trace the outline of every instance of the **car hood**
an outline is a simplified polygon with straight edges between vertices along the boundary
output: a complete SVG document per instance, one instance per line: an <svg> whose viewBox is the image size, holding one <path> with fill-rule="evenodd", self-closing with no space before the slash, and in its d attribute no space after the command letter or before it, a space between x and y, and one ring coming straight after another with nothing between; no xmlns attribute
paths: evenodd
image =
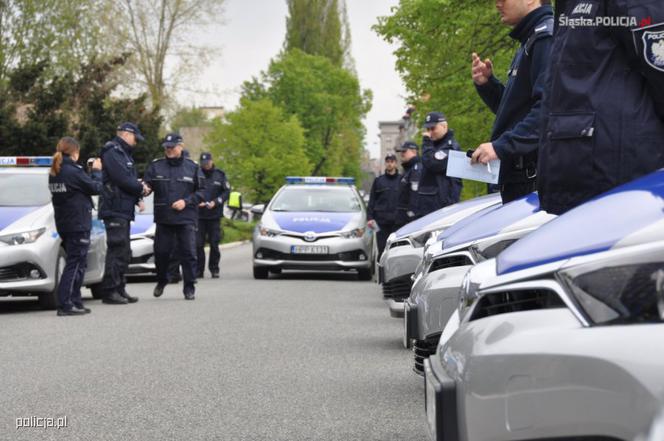
<svg viewBox="0 0 664 441"><path fill-rule="evenodd" d="M656 172L616 188L560 216L509 247L498 256L497 264L498 274L504 274L577 256L590 254L645 242L664 239L664 169Z"/></svg>
<svg viewBox="0 0 664 441"><path fill-rule="evenodd" d="M7 206L0 207L0 232L3 234L26 231L34 226L39 227L44 225L48 219L48 217L53 215L52 204L46 204L48 205L23 207Z"/></svg>
<svg viewBox="0 0 664 441"><path fill-rule="evenodd" d="M433 212L406 225L396 231L395 235L397 239L420 234L428 230L434 230L448 226L453 223L464 217L489 206L496 205L501 203L500 195L496 194L490 194L448 206Z"/></svg>
<svg viewBox="0 0 664 441"><path fill-rule="evenodd" d="M135 214L135 220L131 223L130 232L131 235L144 234L153 226L154 222L154 218L153 214Z"/></svg>
<svg viewBox="0 0 664 441"><path fill-rule="evenodd" d="M261 221L264 226L268 228L274 228L285 231L300 233L313 232L318 234L346 230L361 227L363 216L361 212L276 212L270 211L263 217Z"/></svg>

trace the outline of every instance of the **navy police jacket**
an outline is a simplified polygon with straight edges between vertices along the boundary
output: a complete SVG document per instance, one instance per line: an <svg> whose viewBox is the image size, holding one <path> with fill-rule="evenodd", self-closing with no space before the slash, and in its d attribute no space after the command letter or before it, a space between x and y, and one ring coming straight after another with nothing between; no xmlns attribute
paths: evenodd
<svg viewBox="0 0 664 441"><path fill-rule="evenodd" d="M505 86L493 75L486 84L476 87L479 95L496 116L492 131L491 142L501 162L499 183L523 183L535 178L540 134L539 122L546 74L549 64L554 24L552 7L547 5L536 9L523 18L509 35L521 43L507 74L507 81Z"/></svg>
<svg viewBox="0 0 664 441"><path fill-rule="evenodd" d="M387 173L377 177L374 181L371 188L370 197L367 209L368 220L374 220L380 225L394 224L396 220L397 204L399 185L401 175L396 171L391 175Z"/></svg>
<svg viewBox="0 0 664 441"><path fill-rule="evenodd" d="M440 140L434 141L428 137L423 137L422 146L422 171L418 189L418 216L423 216L446 206L459 202L462 187L462 183L460 179L446 176L449 150L460 150L460 146L454 137L453 131L449 130L447 134Z"/></svg>
<svg viewBox="0 0 664 441"><path fill-rule="evenodd" d="M91 196L99 194L102 189L102 173L94 170L89 177L81 166L77 164L67 155L63 155L63 160L60 172L57 176L49 176L49 189L52 195L52 201L56 226L58 233L91 232L91 214L93 207Z"/></svg>
<svg viewBox="0 0 664 441"><path fill-rule="evenodd" d="M397 225L402 226L416 219L418 207L417 205L418 201L417 195L418 191L422 168L419 156L416 156L407 162L401 163L404 170L399 186L399 191L397 207Z"/></svg>
<svg viewBox="0 0 664 441"><path fill-rule="evenodd" d="M664 166L664 2L651 0L569 0L558 2L551 63L542 109L543 115L541 144L538 168L538 188L542 208L551 213L560 214L607 190ZM574 24L582 20L598 20L614 20L614 25L580 26Z"/></svg>
<svg viewBox="0 0 664 441"><path fill-rule="evenodd" d="M212 169L208 170L201 169L203 174L202 176L207 193L205 201L214 201L215 205L212 209L205 207L199 207L199 219L220 219L223 215L223 205L228 199L231 188L224 172L223 171L214 167Z"/></svg>
<svg viewBox="0 0 664 441"><path fill-rule="evenodd" d="M156 159L150 163L144 175L144 181L154 191L154 218L156 223L170 225L195 224L198 220L198 204L206 200L206 191L201 171L197 163L181 156L177 158L164 158ZM172 204L181 199L186 202L185 209L178 211L172 208Z"/></svg>
<svg viewBox="0 0 664 441"><path fill-rule="evenodd" d="M104 187L101 193L99 215L101 219L118 218L134 220L135 206L142 194L144 188L139 181L133 158L131 154L131 147L119 137L115 137L102 148L100 155L103 166L102 174Z"/></svg>

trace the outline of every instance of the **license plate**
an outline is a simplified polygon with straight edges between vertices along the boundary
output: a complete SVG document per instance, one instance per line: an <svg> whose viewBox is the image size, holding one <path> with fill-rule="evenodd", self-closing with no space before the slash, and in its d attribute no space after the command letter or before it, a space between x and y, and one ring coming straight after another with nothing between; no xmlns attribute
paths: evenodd
<svg viewBox="0 0 664 441"><path fill-rule="evenodd" d="M291 246L291 254L329 254L328 250L328 246Z"/></svg>

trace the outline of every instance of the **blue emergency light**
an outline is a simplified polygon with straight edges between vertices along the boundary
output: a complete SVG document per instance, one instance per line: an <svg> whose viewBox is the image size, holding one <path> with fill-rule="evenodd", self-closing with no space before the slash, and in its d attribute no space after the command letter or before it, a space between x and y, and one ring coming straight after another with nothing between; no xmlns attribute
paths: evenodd
<svg viewBox="0 0 664 441"><path fill-rule="evenodd" d="M21 167L50 167L52 164L52 157L46 156L8 156L4 157L0 157L0 166Z"/></svg>
<svg viewBox="0 0 664 441"><path fill-rule="evenodd" d="M311 176L305 177L291 176L287 176L286 179L287 184L316 184L323 185L328 184L332 184L355 185L355 178L349 177L327 177Z"/></svg>

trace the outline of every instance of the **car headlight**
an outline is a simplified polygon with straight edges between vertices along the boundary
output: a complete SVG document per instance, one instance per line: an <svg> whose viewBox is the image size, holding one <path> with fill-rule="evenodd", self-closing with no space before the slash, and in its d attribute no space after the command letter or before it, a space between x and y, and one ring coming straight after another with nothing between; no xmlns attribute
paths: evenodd
<svg viewBox="0 0 664 441"><path fill-rule="evenodd" d="M611 264L605 261L582 265L561 271L557 275L568 292L576 301L591 323L598 325L650 323L664 323L664 258L659 249L660 255L644 253Z"/></svg>
<svg viewBox="0 0 664 441"><path fill-rule="evenodd" d="M363 236L365 232L365 228L359 228L349 231L340 233L341 237L349 239L354 238L359 238Z"/></svg>
<svg viewBox="0 0 664 441"><path fill-rule="evenodd" d="M396 241L396 236L397 238L395 231L388 236L386 243L386 247L385 248L386 250L390 248L391 244Z"/></svg>
<svg viewBox="0 0 664 441"><path fill-rule="evenodd" d="M476 262L481 262L495 257L519 239L506 239L498 242L488 241L475 244L469 247L469 250L473 256Z"/></svg>
<svg viewBox="0 0 664 441"><path fill-rule="evenodd" d="M424 247L431 238L433 238L433 242L436 242L438 235L444 230L440 229L438 230L430 231L411 237L413 245L417 248Z"/></svg>
<svg viewBox="0 0 664 441"><path fill-rule="evenodd" d="M29 244L35 242L46 230L45 226L38 229L19 233L15 233L7 235L0 236L0 241L8 245L18 245Z"/></svg>
<svg viewBox="0 0 664 441"><path fill-rule="evenodd" d="M264 225L259 225L258 227L258 231L261 236L268 237L273 237L278 236L282 234L282 232L278 230L269 229L263 226Z"/></svg>
<svg viewBox="0 0 664 441"><path fill-rule="evenodd" d="M479 284L475 284L471 283L470 272L469 270L464 277L461 286L459 294L459 307L458 305L460 319L464 317L467 311L476 299L478 290Z"/></svg>

